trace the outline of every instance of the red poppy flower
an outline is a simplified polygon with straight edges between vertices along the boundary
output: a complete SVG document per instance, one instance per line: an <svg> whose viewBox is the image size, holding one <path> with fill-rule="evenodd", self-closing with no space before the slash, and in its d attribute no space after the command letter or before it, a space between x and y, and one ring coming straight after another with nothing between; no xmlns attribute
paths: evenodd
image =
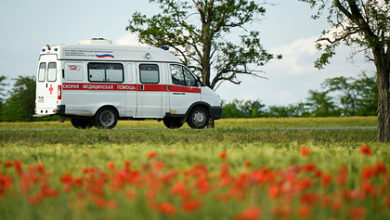
<svg viewBox="0 0 390 220"><path fill-rule="evenodd" d="M244 163L246 167L247 167L251 166L251 162L249 161L245 161L245 163Z"/></svg>
<svg viewBox="0 0 390 220"><path fill-rule="evenodd" d="M148 154L147 152L147 157L150 159L157 157L157 153L155 152L149 152Z"/></svg>
<svg viewBox="0 0 390 220"><path fill-rule="evenodd" d="M189 201L184 201L182 204L182 209L187 212L190 212L198 209L201 208L202 203L198 200L193 200Z"/></svg>
<svg viewBox="0 0 390 220"><path fill-rule="evenodd" d="M225 152L221 152L220 154L220 158L223 159L225 159L227 155L227 153Z"/></svg>
<svg viewBox="0 0 390 220"><path fill-rule="evenodd" d="M322 187L326 188L332 181L332 175L330 174L324 174L321 179L321 183Z"/></svg>
<svg viewBox="0 0 390 220"><path fill-rule="evenodd" d="M345 184L348 178L348 170L346 166L342 166L339 170L337 178L337 184L341 185Z"/></svg>
<svg viewBox="0 0 390 220"><path fill-rule="evenodd" d="M319 199L319 196L315 193L306 193L302 195L300 199L301 203L306 203L304 204L312 205L316 203Z"/></svg>
<svg viewBox="0 0 390 220"><path fill-rule="evenodd" d="M10 168L11 166L12 168L13 164L11 161L7 160L5 163L6 167Z"/></svg>
<svg viewBox="0 0 390 220"><path fill-rule="evenodd" d="M389 208L390 206L390 196L387 196L386 200L386 204Z"/></svg>
<svg viewBox="0 0 390 220"><path fill-rule="evenodd" d="M175 207L171 204L167 202L163 203L162 202L159 206L159 210L163 213L171 215L175 215L176 213L176 211Z"/></svg>
<svg viewBox="0 0 390 220"><path fill-rule="evenodd" d="M250 207L246 209L237 216L236 216L235 220L252 220L259 219L261 214L261 209L257 207Z"/></svg>
<svg viewBox="0 0 390 220"><path fill-rule="evenodd" d="M372 151L370 147L371 146L365 145L364 145L360 147L359 150L361 153L368 156L372 155Z"/></svg>
<svg viewBox="0 0 390 220"><path fill-rule="evenodd" d="M314 163L310 163L306 164L306 165L302 167L303 172L309 172L314 171L316 167Z"/></svg>
<svg viewBox="0 0 390 220"><path fill-rule="evenodd" d="M305 205L301 205L298 210L298 213L299 217L304 218L306 218L310 216L311 212L310 208L308 207L310 206Z"/></svg>
<svg viewBox="0 0 390 220"><path fill-rule="evenodd" d="M352 218L352 219L356 220L361 219L363 218L366 212L365 208L361 207L355 207L357 208L353 208L350 213Z"/></svg>
<svg viewBox="0 0 390 220"><path fill-rule="evenodd" d="M306 156L310 154L311 153L310 149L306 148L308 147L302 146L300 148L300 152L302 156Z"/></svg>
<svg viewBox="0 0 390 220"><path fill-rule="evenodd" d="M112 162L108 162L107 165L108 169L112 171L115 170L115 164Z"/></svg>

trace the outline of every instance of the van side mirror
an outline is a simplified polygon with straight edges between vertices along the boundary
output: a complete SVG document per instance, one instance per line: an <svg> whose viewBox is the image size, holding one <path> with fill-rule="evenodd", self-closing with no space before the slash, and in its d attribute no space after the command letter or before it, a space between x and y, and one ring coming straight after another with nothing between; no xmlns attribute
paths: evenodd
<svg viewBox="0 0 390 220"><path fill-rule="evenodd" d="M201 80L200 77L196 76L196 86L199 87L204 86L204 85Z"/></svg>

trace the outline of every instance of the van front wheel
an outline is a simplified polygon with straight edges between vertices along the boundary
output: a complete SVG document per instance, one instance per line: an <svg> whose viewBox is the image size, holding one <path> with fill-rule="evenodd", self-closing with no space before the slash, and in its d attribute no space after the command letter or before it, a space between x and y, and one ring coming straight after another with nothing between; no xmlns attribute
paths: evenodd
<svg viewBox="0 0 390 220"><path fill-rule="evenodd" d="M96 127L98 128L105 129L110 129L114 128L117 123L118 117L117 112L112 108L106 107L101 109L95 114L94 121Z"/></svg>
<svg viewBox="0 0 390 220"><path fill-rule="evenodd" d="M197 107L193 109L192 109L188 117L187 121L190 127L196 129L202 129L206 127L208 125L209 121L209 116L208 112L205 108L201 107Z"/></svg>
<svg viewBox="0 0 390 220"><path fill-rule="evenodd" d="M163 119L164 125L168 128L172 129L176 129L182 127L183 123L182 121L181 123L182 118L168 118L168 117Z"/></svg>

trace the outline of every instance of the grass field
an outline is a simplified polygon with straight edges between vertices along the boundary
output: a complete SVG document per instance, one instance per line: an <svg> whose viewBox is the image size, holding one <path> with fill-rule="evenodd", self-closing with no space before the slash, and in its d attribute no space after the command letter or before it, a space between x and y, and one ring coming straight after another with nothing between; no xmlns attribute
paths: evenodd
<svg viewBox="0 0 390 220"><path fill-rule="evenodd" d="M349 118L275 119L225 119L216 122L216 129L192 130L187 128L174 130L165 129L162 124L154 121L120 122L117 129L109 130L90 129L86 130L73 129L69 122L0 123L0 129L14 129L33 128L46 130L0 130L0 219L235 219L390 219L390 176L388 170L390 163L390 144L375 143L376 130L287 130L282 128L307 127L376 127L376 119L372 117ZM247 128L266 128L260 130Z"/></svg>

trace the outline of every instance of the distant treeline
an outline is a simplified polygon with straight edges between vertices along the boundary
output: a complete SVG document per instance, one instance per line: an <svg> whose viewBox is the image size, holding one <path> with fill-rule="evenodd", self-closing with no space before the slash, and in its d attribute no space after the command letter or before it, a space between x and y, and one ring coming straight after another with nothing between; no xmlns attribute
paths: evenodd
<svg viewBox="0 0 390 220"><path fill-rule="evenodd" d="M269 117L315 117L338 116L361 116L376 115L377 108L378 92L376 78L363 73L356 78L352 77L339 77L328 79L323 82L321 91L309 90L306 101L285 106L266 106L259 100L251 101L235 100L230 103L224 103L223 118L246 118ZM43 120L33 118L35 103L35 92L36 86L34 77L30 77L20 76L15 79L13 79L14 83L11 89L7 89L6 77L0 75L0 121L24 121ZM44 119L45 120L54 120L59 118L57 117Z"/></svg>
<svg viewBox="0 0 390 220"><path fill-rule="evenodd" d="M234 100L229 103L224 103L223 114L223 118L247 118L270 117L316 117L339 116L368 116L377 114L378 92L376 80L375 76L369 76L363 72L357 78L351 77L338 77L327 79L322 83L322 90L309 90L306 101L295 104L275 106L277 105L267 106L259 100L252 101Z"/></svg>

